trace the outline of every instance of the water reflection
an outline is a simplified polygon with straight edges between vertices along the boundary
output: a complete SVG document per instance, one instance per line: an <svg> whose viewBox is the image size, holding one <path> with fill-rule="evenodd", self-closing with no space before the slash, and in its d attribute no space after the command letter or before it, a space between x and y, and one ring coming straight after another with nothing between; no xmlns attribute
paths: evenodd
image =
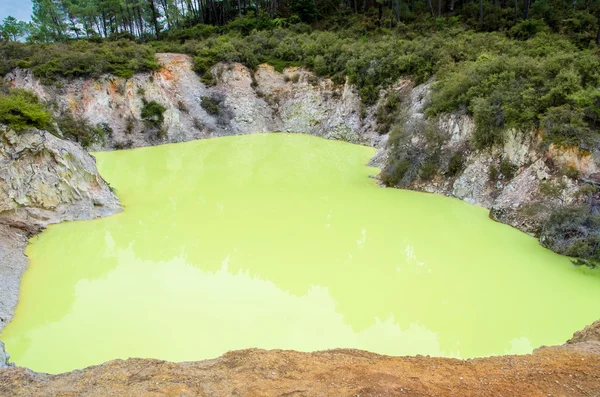
<svg viewBox="0 0 600 397"><path fill-rule="evenodd" d="M568 261L539 247L532 238L489 220L484 211L453 199L377 187L368 175L376 171L363 166L373 153L371 149L299 135L256 135L195 142L114 153L101 153L98 166L125 203L126 211L110 218L52 226L28 250L32 266L23 278L23 291L15 319L1 336L17 363L42 371L57 372L121 357L140 356L181 361L215 357L229 350L252 347L306 350L353 347L389 354L424 354L469 357L482 355L526 352L542 344L562 343L573 331L594 320L600 291L597 278L571 268Z"/></svg>

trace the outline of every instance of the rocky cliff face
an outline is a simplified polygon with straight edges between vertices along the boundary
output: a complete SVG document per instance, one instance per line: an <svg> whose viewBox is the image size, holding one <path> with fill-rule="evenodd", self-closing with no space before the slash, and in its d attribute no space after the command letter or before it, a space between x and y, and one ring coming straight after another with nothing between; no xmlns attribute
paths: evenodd
<svg viewBox="0 0 600 397"><path fill-rule="evenodd" d="M98 173L94 159L77 144L57 138L47 132L34 130L19 133L9 130L0 131L0 164L0 223L13 227L30 230L66 220L90 219L111 214L120 208L118 200Z"/></svg>
<svg viewBox="0 0 600 397"><path fill-rule="evenodd" d="M98 173L94 158L75 143L59 139L47 132L35 130L18 133L0 127L0 326L0 330L10 321L18 298L20 276L27 266L27 259L23 253L29 237L50 224L71 220L89 219L113 214L121 210L119 201Z"/></svg>
<svg viewBox="0 0 600 397"><path fill-rule="evenodd" d="M55 102L60 109L70 111L94 124L103 123L110 127L112 134L105 148L145 146L165 142L177 142L217 136L279 131L305 133L330 138L336 138L358 143L377 144L379 136L364 125L360 118L361 105L359 96L350 85L337 86L327 79L318 79L311 73L301 68L289 68L280 74L268 65L261 65L255 73L240 64L218 64L211 70L216 79L216 85L206 86L192 69L192 59L182 54L158 54L157 59L164 67L155 73L139 74L127 80L108 75L100 79L79 79L61 82L60 87L42 86L28 70L17 69L5 77L13 87L30 89L43 99ZM155 101L166 107L162 134L151 133L140 116L144 101ZM216 105L216 111L209 111L201 105L206 99Z"/></svg>
<svg viewBox="0 0 600 397"><path fill-rule="evenodd" d="M389 163L389 152L386 148L387 135L379 135L375 114L380 104L364 108L356 91L351 85L336 85L328 79L321 79L303 68L287 68L281 74L265 63L254 72L240 64L218 64L210 70L215 77L214 85L206 86L192 69L192 59L182 54L156 54L163 68L155 73L139 74L128 80L109 76L98 79L79 79L61 82L58 87L43 86L26 70L17 69L5 77L12 86L31 89L44 99L52 101L63 111L68 111L95 124L104 123L113 132L103 147L97 146L96 150L142 146L226 135L279 131L307 133L318 136L374 146L381 149L370 164L382 167ZM417 178L401 187L451 196L491 209L490 217L532 234L538 231L541 219L527 211L539 203L559 205L575 201L580 182L556 171L571 167L577 170L582 178L600 182L600 152L588 153L575 148L542 147L539 136L532 132L506 131L503 145L490 150L473 150L471 143L475 126L473 120L466 115L452 114L438 118L435 125L445 143L439 148L443 154L438 172L430 181ZM401 81L389 89L407 93L408 100L404 104L407 124L416 125L425 122L424 108L429 99L429 84L412 87L410 81ZM162 129L149 128L141 117L144 101L155 101L166 107ZM408 141L411 150L427 151L426 136L416 128L412 128ZM564 187L561 195L546 198L540 191L541 184L549 181ZM495 180L490 180L490 169L499 169L504 160L514 167L514 177L501 174ZM448 170L452 154L463 153L463 165L460 171L450 175ZM212 109L202 104L206 101L210 102Z"/></svg>
<svg viewBox="0 0 600 397"><path fill-rule="evenodd" d="M434 124L439 139L442 143L438 149L441 155L436 175L426 180L418 176L402 187L450 196L490 209L490 217L500 222L505 223L531 234L538 234L542 219L532 211L533 207L542 203L550 208L573 203L579 200L577 193L583 181L600 183L600 151L586 152L575 147L560 148L553 145L545 148L539 135L533 132L523 132L512 130L504 131L503 144L492 149L475 150L471 144L475 127L473 120L467 115L453 114L440 117ZM414 87L410 92L406 106L405 129L411 132L405 151L431 150L427 144L426 132L414 126L425 119L424 108L427 101L429 85ZM384 167L392 161L390 147L380 149L376 157L379 165ZM455 174L450 173L451 157L461 154L463 167ZM550 195L542 193L542 184L560 186L560 190ZM502 175L502 162L511 166L513 175ZM577 177L565 176L565 169L576 170ZM497 170L498 176L492 180L492 169Z"/></svg>

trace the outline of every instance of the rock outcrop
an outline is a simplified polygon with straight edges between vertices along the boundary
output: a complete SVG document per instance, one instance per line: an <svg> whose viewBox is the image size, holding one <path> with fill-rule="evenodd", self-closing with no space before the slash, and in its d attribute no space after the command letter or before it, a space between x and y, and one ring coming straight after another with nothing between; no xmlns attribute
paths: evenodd
<svg viewBox="0 0 600 397"><path fill-rule="evenodd" d="M361 102L357 92L349 84L335 85L330 80L317 78L314 74L302 68L287 68L281 74L268 65L262 65L254 72L240 64L217 64L211 70L216 79L216 85L206 86L192 69L193 62L190 57L180 54L157 54L157 59L163 67L158 72L141 74L125 79L107 75L99 79L78 79L61 82L60 87L42 85L29 70L16 69L5 77L11 86L33 90L41 99L54 101L64 111L68 111L95 124L103 124L113 130L106 147L94 147L97 151L116 147L136 147L168 142L178 142L218 136L279 131L305 133L325 137L375 145L380 138L362 123L360 118ZM155 101L165 107L162 136L148 131L141 116L144 101ZM207 110L201 104L207 100L216 105L216 111Z"/></svg>
<svg viewBox="0 0 600 397"><path fill-rule="evenodd" d="M442 154L437 175L428 181L418 177L401 187L455 197L470 203L490 209L490 218L536 236L544 220L543 211L535 211L534 207L542 204L546 209L567 205L578 201L577 191L584 181L600 184L600 151L588 152L575 147L559 148L553 145L546 148L537 134L530 131L524 132L513 130L503 130L503 144L490 149L475 150L472 143L475 127L473 120L467 115L453 114L440 117L433 124L443 144L438 149ZM406 105L405 129L411 132L407 152L424 151L427 140L424 129L414 128L415 124L425 119L424 109L430 86L426 84L412 89ZM374 165L385 166L390 163L390 148L381 148L378 153ZM463 165L461 171L455 174L448 173L451 156L461 154ZM542 191L542 184L560 186L561 190L550 197ZM502 161L510 166L514 175L502 175ZM565 176L565 171L570 168L576 171L578 178ZM491 181L492 168L496 170L498 177Z"/></svg>
<svg viewBox="0 0 600 397"><path fill-rule="evenodd" d="M49 224L70 220L89 219L113 214L120 208L119 201L97 171L94 158L75 143L60 139L45 131L32 130L22 133L17 133L11 130L0 131L0 165L0 223L14 227L33 231L37 228L42 228Z"/></svg>
<svg viewBox="0 0 600 397"><path fill-rule="evenodd" d="M33 130L18 133L0 126L0 286L0 331L10 320L17 302L20 277L28 264L24 252L28 238L50 224L64 221L90 219L110 215L121 210L119 201L98 173L94 158L81 148L78 144L60 139L45 131Z"/></svg>

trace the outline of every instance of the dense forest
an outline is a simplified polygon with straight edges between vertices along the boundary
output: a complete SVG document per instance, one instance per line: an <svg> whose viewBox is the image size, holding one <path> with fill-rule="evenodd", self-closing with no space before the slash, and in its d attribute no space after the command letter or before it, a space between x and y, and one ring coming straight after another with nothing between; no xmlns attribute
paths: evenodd
<svg viewBox="0 0 600 397"><path fill-rule="evenodd" d="M564 32L576 36L580 44L586 44L591 39L600 44L600 2L596 0L482 0L475 1L455 0L347 0L342 2L329 0L194 0L33 0L32 22L26 23L9 17L4 20L1 29L1 35L4 41L16 40L26 37L28 41L37 42L63 41L72 38L105 38L129 35L142 40L159 39L173 34L176 30L202 24L222 27L241 15L253 15L262 22L262 28L270 26L284 27L298 22L311 23L324 22L321 27L329 28L331 17L339 16L362 15L373 17L372 25L383 29L398 27L426 17L459 19L480 31L508 30L521 20L542 20L553 32Z"/></svg>

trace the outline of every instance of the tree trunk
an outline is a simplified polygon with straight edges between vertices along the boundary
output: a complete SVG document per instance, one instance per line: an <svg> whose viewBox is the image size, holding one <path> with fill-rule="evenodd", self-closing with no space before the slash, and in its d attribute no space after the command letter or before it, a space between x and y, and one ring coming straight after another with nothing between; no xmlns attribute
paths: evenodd
<svg viewBox="0 0 600 397"><path fill-rule="evenodd" d="M400 20L400 5L399 0L395 0L395 5L396 21L399 22Z"/></svg>
<svg viewBox="0 0 600 397"><path fill-rule="evenodd" d="M514 0L514 14L515 22L518 21L518 0Z"/></svg>
<svg viewBox="0 0 600 397"><path fill-rule="evenodd" d="M158 17L155 5L154 0L150 0L150 3L149 1L152 17L153 23L157 40L158 40L159 36L160 30L158 23Z"/></svg>
<svg viewBox="0 0 600 397"><path fill-rule="evenodd" d="M596 39L596 44L599 45L600 45L600 16L599 14L598 21L598 25L599 25L597 34Z"/></svg>
<svg viewBox="0 0 600 397"><path fill-rule="evenodd" d="M438 18L441 17L442 13L442 0L438 0L438 10L437 14Z"/></svg>
<svg viewBox="0 0 600 397"><path fill-rule="evenodd" d="M455 0L450 0L449 10L450 14L452 14L453 16L455 5Z"/></svg>
<svg viewBox="0 0 600 397"><path fill-rule="evenodd" d="M364 0L364 9L365 13L368 13L370 5L370 0Z"/></svg>
<svg viewBox="0 0 600 397"><path fill-rule="evenodd" d="M523 17L524 20L527 20L528 18L528 13L530 4L530 0L524 0Z"/></svg>
<svg viewBox="0 0 600 397"><path fill-rule="evenodd" d="M427 0L427 5L430 11L432 17L433 16L435 15L434 12L432 4L432 0Z"/></svg>
<svg viewBox="0 0 600 397"><path fill-rule="evenodd" d="M483 23L483 0L479 0L479 22L482 23Z"/></svg>
<svg viewBox="0 0 600 397"><path fill-rule="evenodd" d="M574 10L576 9L577 1L578 0L573 0L572 7L573 11Z"/></svg>
<svg viewBox="0 0 600 397"><path fill-rule="evenodd" d="M378 17L379 27L382 27L383 8L383 7L381 2L378 2Z"/></svg>

